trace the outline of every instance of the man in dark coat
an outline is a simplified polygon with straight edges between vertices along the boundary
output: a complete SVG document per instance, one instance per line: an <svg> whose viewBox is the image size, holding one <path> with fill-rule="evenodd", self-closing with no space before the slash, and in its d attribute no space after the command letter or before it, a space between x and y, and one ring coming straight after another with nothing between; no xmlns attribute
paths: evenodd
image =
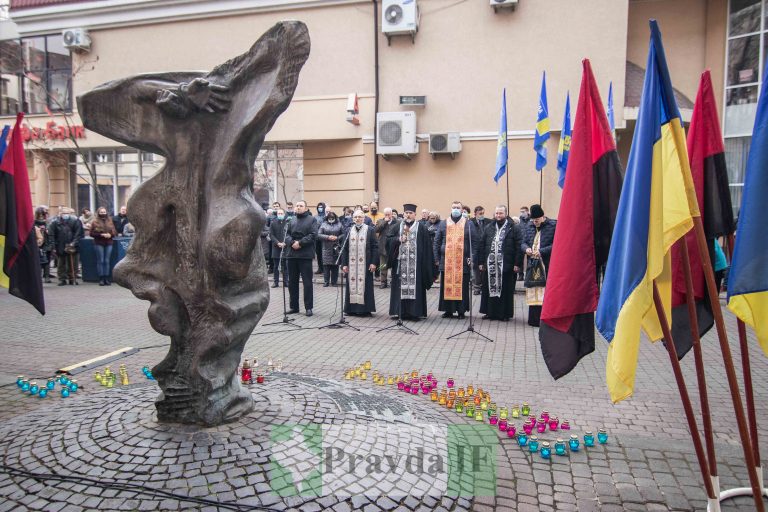
<svg viewBox="0 0 768 512"><path fill-rule="evenodd" d="M67 284L67 279L70 285L74 284L78 267L79 242L83 237L83 228L82 224L76 216L73 209L64 207L55 221L52 222L49 228L53 238L54 249L57 256L57 276L59 281L58 285L63 286Z"/></svg>
<svg viewBox="0 0 768 512"><path fill-rule="evenodd" d="M478 244L482 243L484 232L487 226L493 223L493 219L489 219L485 217L485 211L483 206L479 205L474 208L474 216L470 220L470 228L472 232L472 242ZM482 273L476 268L474 272L473 281L473 295L480 295L482 288Z"/></svg>
<svg viewBox="0 0 768 512"><path fill-rule="evenodd" d="M454 201L451 206L451 213L448 219L441 222L435 236L434 245L434 253L435 261L439 263L441 289L438 310L444 312L442 318L450 318L457 312L459 320L465 318L465 312L469 310L470 278L473 261L474 244L470 222L462 216L462 202Z"/></svg>
<svg viewBox="0 0 768 512"><path fill-rule="evenodd" d="M521 235L519 228L507 214L507 206L501 205L496 207L494 215L494 222L486 227L478 252L479 256L480 269L484 272L480 311L485 319L507 321L514 316L514 293L517 273L522 264Z"/></svg>
<svg viewBox="0 0 768 512"><path fill-rule="evenodd" d="M378 243L380 274L380 288L384 289L388 287L388 276L390 268L388 264L388 248L387 241L390 235L395 236L393 230L399 229L399 221L394 215L391 208L384 208L384 218L379 220L376 225L374 230Z"/></svg>
<svg viewBox="0 0 768 512"><path fill-rule="evenodd" d="M427 316L426 291L431 288L434 278L435 267L434 262L434 254L430 237L425 226L416 221L416 206L412 204L404 204L404 218L399 227L389 238L389 250L388 259L393 271L389 312L392 317L401 314L403 319L416 320Z"/></svg>
<svg viewBox="0 0 768 512"><path fill-rule="evenodd" d="M303 284L304 306L308 317L313 315L313 286L312 261L315 255L315 244L318 228L316 220L307 209L306 202L302 200L297 202L295 206L295 217L290 219L285 240L287 255L287 263L289 282L290 308L288 313L293 314L299 312L299 281L300 277Z"/></svg>
<svg viewBox="0 0 768 512"><path fill-rule="evenodd" d="M279 287L280 274L281 270L283 274L283 285L287 287L287 268L285 256L287 255L287 249L283 252L285 233L285 229L288 222L285 217L285 211L281 208L276 209L276 216L270 224L269 231L269 235L271 251L271 257L273 261L273 273L274 277L273 288ZM281 253L283 257L281 262Z"/></svg>
<svg viewBox="0 0 768 512"><path fill-rule="evenodd" d="M556 225L556 220L547 218L541 206L536 204L531 206L530 211L531 222L527 225L521 248L529 258L529 264L532 259L540 259L544 265L544 276L548 270L554 240ZM543 302L544 286L530 287L526 284L526 300L529 306L528 325L538 327Z"/></svg>
<svg viewBox="0 0 768 512"><path fill-rule="evenodd" d="M343 272L347 281L345 296L344 310L346 314L356 316L370 316L375 311L374 282L374 275L379 257L377 240L373 228L364 222L364 212L358 210L353 215L353 226L348 230L343 255Z"/></svg>
<svg viewBox="0 0 768 512"><path fill-rule="evenodd" d="M122 206L119 211L118 215L113 216L112 220L119 237L123 235L123 229L125 225L129 222L127 215L127 210L126 206Z"/></svg>
<svg viewBox="0 0 768 512"><path fill-rule="evenodd" d="M318 238L315 243L315 253L318 267L314 274L322 275L324 272L324 266L322 252L323 245L321 240ZM317 215L314 216L317 221L318 230L325 221L326 213L326 203L322 202L318 202L317 207Z"/></svg>

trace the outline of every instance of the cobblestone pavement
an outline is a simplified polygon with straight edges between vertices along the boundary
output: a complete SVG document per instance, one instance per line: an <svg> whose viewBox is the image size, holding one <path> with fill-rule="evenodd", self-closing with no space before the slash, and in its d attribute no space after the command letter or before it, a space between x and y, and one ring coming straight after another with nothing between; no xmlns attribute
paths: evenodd
<svg viewBox="0 0 768 512"><path fill-rule="evenodd" d="M635 397L613 406L604 385L606 344L598 338L596 352L586 357L572 373L556 382L551 379L538 349L537 330L526 325L522 295L517 295L516 317L509 322L476 321L477 330L495 340L491 343L471 335L445 340L466 327L466 321L441 319L437 311L437 289L429 292L430 318L409 325L420 333L416 336L398 330L376 331L393 323L387 314L389 290L376 290L378 314L368 319L350 318L361 331L317 329L338 316L338 288L315 287L315 317L293 316L303 329L263 325L282 319L282 289L272 289L271 306L246 347L246 357L283 359L286 373L270 380L263 389L253 388L258 408L245 421L217 429L172 428L154 423L152 401L158 389L141 375L140 367L157 363L167 351L168 340L150 329L146 316L147 305L119 287L99 287L89 283L74 287L45 286L48 315L40 317L26 304L5 294L0 295L2 349L0 386L0 456L3 464L37 472L65 473L105 479L127 479L183 495L244 504L319 510L441 509L456 510L706 510L706 497L666 352L660 344L642 343ZM468 425L472 423L419 397L411 397L368 383L342 381L344 369L366 360L386 375L411 370L433 371L441 382L452 376L461 385L483 386L499 405L528 401L535 411L545 410L571 420L575 434L605 426L611 436L608 444L545 461L522 450L511 440L499 436L495 496L469 499L415 492L374 497L333 495L312 500L278 496L264 487L265 426L292 420L308 421L325 426L338 422L360 425ZM187 509L197 506L180 500L69 482L43 482L0 473L0 510ZM90 372L79 379L85 388L65 401L58 398L38 399L20 394L13 382L18 374L46 378L56 369L128 346L142 350L112 364L126 363L133 386L108 390L94 384ZM712 331L703 340L722 488L749 485L717 339ZM759 425L768 421L768 364L750 331L750 349ZM354 396L359 390L386 404L393 417L350 412L345 396ZM692 355L681 361L695 407L698 403ZM748 497L723 502L724 510L754 510L754 503ZM734 316L725 313L736 365L740 368ZM767 455L765 434L760 446Z"/></svg>

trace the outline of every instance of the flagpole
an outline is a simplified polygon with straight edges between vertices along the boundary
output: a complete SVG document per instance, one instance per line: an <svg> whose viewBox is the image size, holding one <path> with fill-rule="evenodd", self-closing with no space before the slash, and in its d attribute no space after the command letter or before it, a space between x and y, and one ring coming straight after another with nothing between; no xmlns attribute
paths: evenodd
<svg viewBox="0 0 768 512"><path fill-rule="evenodd" d="M695 216L693 219L696 238L701 261L704 272L709 297L712 308L725 369L738 426L741 441L745 457L748 474L757 512L764 512L765 508L762 497L763 493L757 473L757 469L740 392L726 330L715 281L714 274L704 230L703 223L700 216Z"/></svg>
<svg viewBox="0 0 768 512"><path fill-rule="evenodd" d="M542 201L543 181L543 171L544 169L543 166L541 170L539 170L540 176L540 182L539 205L542 206Z"/></svg>
<svg viewBox="0 0 768 512"><path fill-rule="evenodd" d="M507 158L505 163L506 175L506 195L507 203L506 201L508 211L509 213L509 208L511 208L510 202L509 185L509 175L508 156L508 152L507 154ZM505 133L505 139L508 145L508 133Z"/></svg>
<svg viewBox="0 0 768 512"><path fill-rule="evenodd" d="M688 424L705 487L710 503L719 499L715 495L712 481L708 474L708 466L706 457L690 399L680 365L676 349L660 294L655 279L653 285L653 297L656 311L660 322L665 343L676 381Z"/></svg>
<svg viewBox="0 0 768 512"><path fill-rule="evenodd" d="M717 464L710 410L703 357L699 332L699 325L697 316L691 266L687 239L684 237L677 242L682 250L684 271L686 287L686 299L693 345L694 356L701 407L705 441L709 466L709 472L712 479L715 492L719 494L719 486Z"/></svg>

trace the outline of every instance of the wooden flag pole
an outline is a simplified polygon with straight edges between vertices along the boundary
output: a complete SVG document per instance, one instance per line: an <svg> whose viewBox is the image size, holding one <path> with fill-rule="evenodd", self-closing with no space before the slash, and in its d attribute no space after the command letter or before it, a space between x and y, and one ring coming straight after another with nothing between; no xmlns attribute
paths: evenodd
<svg viewBox="0 0 768 512"><path fill-rule="evenodd" d="M539 171L540 175L540 188L539 201L539 205L543 207L542 203L543 193L543 174L544 168L542 167L543 168Z"/></svg>
<svg viewBox="0 0 768 512"><path fill-rule="evenodd" d="M705 441L709 466L709 473L712 479L715 492L719 494L719 489L717 463L711 417L703 358L699 333L699 327L695 302L695 298L688 245L685 236L677 242L682 250L684 271L686 287L686 300L693 344L694 357L700 398Z"/></svg>
<svg viewBox="0 0 768 512"><path fill-rule="evenodd" d="M708 465L692 406L678 358L676 348L670 330L668 321L658 289L656 282L653 281L653 297L656 311L661 325L663 336L666 341L666 346L677 384L681 400L683 404L685 413L705 487L710 503L717 499L714 490L712 481L708 473Z"/></svg>
<svg viewBox="0 0 768 512"><path fill-rule="evenodd" d="M719 296L714 277L714 273L709 253L709 248L706 239L702 220L699 215L693 218L696 239L706 281L708 294L713 313L732 400L734 408L743 449L745 456L748 474L757 512L764 512L765 508L762 498L763 490L760 485L745 414L729 344L723 316L719 301Z"/></svg>

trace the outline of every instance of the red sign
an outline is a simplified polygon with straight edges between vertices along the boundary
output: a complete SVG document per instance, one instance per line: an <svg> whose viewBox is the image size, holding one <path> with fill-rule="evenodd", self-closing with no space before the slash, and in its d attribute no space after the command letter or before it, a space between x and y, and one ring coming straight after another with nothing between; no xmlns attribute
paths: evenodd
<svg viewBox="0 0 768 512"><path fill-rule="evenodd" d="M52 140L85 139L85 127L80 125L72 126L58 126L55 121L49 121L44 128L23 126L21 129L22 136L25 143L30 141L45 140Z"/></svg>

